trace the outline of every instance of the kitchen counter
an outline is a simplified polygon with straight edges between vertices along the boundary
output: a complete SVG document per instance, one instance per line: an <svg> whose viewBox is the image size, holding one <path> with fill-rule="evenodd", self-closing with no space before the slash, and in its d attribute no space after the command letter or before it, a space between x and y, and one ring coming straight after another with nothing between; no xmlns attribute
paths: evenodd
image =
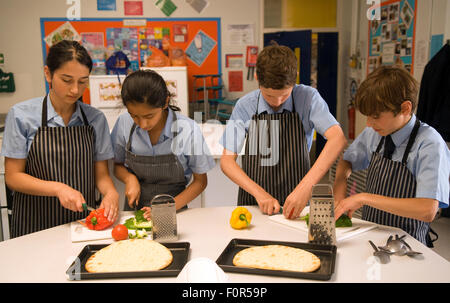
<svg viewBox="0 0 450 303"><path fill-rule="evenodd" d="M383 226L377 228L338 243L335 270L330 282L450 282L450 263L427 247L409 236L405 239L412 249L424 253L420 258L412 258L405 256L392 256L389 264L374 263L372 247L368 243L369 239L378 245L384 244L389 235L404 234L400 229ZM114 240L105 240L71 243L70 224L60 226L14 239L0 242L0 282L58 282L81 283L68 280L65 273L69 266L84 247L89 244L110 243ZM269 220L267 215L262 215L257 207L247 207L253 215L251 226L244 230L235 230L230 227L229 220L233 207L192 208L179 212L177 218L179 238L178 242L190 242L189 260L199 257L206 257L215 261L233 238L299 242L307 242L307 233ZM270 276L227 273L230 282L273 282L277 283L294 282L321 282L319 281ZM170 283L175 282L175 277L160 278L113 279L101 280L86 280L90 282L159 282ZM124 212L123 216L131 213Z"/></svg>

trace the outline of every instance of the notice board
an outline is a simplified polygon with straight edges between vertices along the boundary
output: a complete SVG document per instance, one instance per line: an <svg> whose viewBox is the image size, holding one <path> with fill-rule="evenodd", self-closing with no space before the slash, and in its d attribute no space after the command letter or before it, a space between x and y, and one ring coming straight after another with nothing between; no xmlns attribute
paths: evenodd
<svg viewBox="0 0 450 303"><path fill-rule="evenodd" d="M380 65L385 65L402 64L409 71L413 74L414 59L415 31L417 4L417 0L389 0L381 3L379 18L374 18L373 20L369 20L368 33L369 38L367 68L367 75Z"/></svg>
<svg viewBox="0 0 450 303"><path fill-rule="evenodd" d="M40 18L43 58L45 63L49 47L53 42L63 39L80 41L84 45L102 45L107 49L123 50L129 58L133 70L140 69L150 47L162 49L162 43L168 43L172 46L180 48L186 53L186 62L188 74L188 87L193 87L193 75L202 74L221 74L221 55L220 18L150 18L146 19L120 18L82 18L78 20L69 20L65 18ZM97 58L93 58L95 67ZM47 93L49 88L46 82ZM189 94L193 93L189 89Z"/></svg>

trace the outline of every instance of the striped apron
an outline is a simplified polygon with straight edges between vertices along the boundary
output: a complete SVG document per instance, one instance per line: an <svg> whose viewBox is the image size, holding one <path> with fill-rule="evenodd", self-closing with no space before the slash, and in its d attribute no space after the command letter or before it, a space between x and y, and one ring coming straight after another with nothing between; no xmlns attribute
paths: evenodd
<svg viewBox="0 0 450 303"><path fill-rule="evenodd" d="M25 173L42 180L60 182L65 184L81 192L85 200L89 206L95 207L95 179L94 163L95 135L94 128L89 124L83 111L80 107L84 125L69 127L47 127L47 96L45 96L42 107L42 124L37 131L26 160ZM80 212L75 212L65 208L61 205L57 197L27 195L16 191L13 195L11 232L11 238L17 237L84 218L88 215L88 211Z"/></svg>
<svg viewBox="0 0 450 303"><path fill-rule="evenodd" d="M293 94L291 94L293 106L293 111L273 114L264 113L258 114L258 106L255 114L252 119L246 139L245 153L242 157L242 169L250 178L276 199L283 206L287 197L295 188L310 169L310 164L309 153L305 134L301 119L295 109L295 102ZM256 199L250 194L241 188L239 188L238 195L238 205L258 205ZM257 99L259 105L260 92Z"/></svg>
<svg viewBox="0 0 450 303"><path fill-rule="evenodd" d="M416 182L415 178L406 165L408 155L415 140L421 122L417 119L411 134L401 162L391 160L386 158L379 152L384 143L384 136L381 140L376 150L372 155L367 174L366 192L379 195L395 198L414 198L416 191ZM364 205L362 211L362 219L376 223L400 228L424 244L427 244L426 238L430 227L429 223L415 219L403 217L368 206Z"/></svg>
<svg viewBox="0 0 450 303"><path fill-rule="evenodd" d="M145 206L149 206L153 197L159 194L168 194L175 197L185 189L187 184L184 174L184 169L177 156L172 153L163 155L149 156L137 155L131 152L132 136L137 125L134 123L130 131L129 139L127 143L126 149L125 164L129 171L137 177L141 187L141 192L137 207L139 209ZM124 210L135 210L130 208L126 198ZM174 122L177 120L176 116L174 113ZM174 141L177 134L178 133L174 133Z"/></svg>

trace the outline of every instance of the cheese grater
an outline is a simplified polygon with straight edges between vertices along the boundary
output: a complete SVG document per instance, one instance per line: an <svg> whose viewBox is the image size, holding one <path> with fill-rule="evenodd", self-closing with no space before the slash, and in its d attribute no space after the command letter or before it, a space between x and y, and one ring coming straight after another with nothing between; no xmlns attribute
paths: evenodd
<svg viewBox="0 0 450 303"><path fill-rule="evenodd" d="M169 195L165 194L161 194L154 197L151 202L151 217L153 225L152 232L153 230L153 240L158 241L174 241L178 240L177 230L176 211L175 201L173 197Z"/></svg>
<svg viewBox="0 0 450 303"><path fill-rule="evenodd" d="M334 214L334 199L332 186L328 184L318 184L312 187L312 195L310 201L310 207L308 235L309 243L331 245L336 245L335 223Z"/></svg>

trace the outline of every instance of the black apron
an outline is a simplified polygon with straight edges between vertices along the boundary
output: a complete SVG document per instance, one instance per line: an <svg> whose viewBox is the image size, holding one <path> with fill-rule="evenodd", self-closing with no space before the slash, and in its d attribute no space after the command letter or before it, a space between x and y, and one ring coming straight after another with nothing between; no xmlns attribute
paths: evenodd
<svg viewBox="0 0 450 303"><path fill-rule="evenodd" d="M83 118L84 126L62 127L47 127L47 96L45 96L42 107L42 125L38 129L27 156L25 169L25 173L42 180L61 182L81 192L88 205L95 208L95 175L94 166L95 132L93 127L89 123L80 105L80 110ZM89 212L74 212L61 206L58 197L38 196L30 195L19 192L15 192L13 196L11 231L11 237L13 238L74 221L85 218Z"/></svg>
<svg viewBox="0 0 450 303"><path fill-rule="evenodd" d="M132 136L137 125L134 123L130 131L129 139L126 148L125 164L128 170L136 176L141 186L141 192L137 208L139 209L145 206L150 206L150 202L157 194L168 194L175 197L185 189L187 184L184 174L184 169L177 156L172 153L163 155L149 156L137 155L131 152ZM124 210L133 210L129 206L126 198ZM175 113L173 113L174 118L173 121L175 122L177 118ZM174 140L176 140L177 133L174 133Z"/></svg>
<svg viewBox="0 0 450 303"><path fill-rule="evenodd" d="M414 198L416 193L416 180L406 165L408 155L415 140L420 124L419 118L416 122L412 131L401 162L391 160L386 158L379 152L384 143L384 137L381 139L376 151L372 155L367 174L366 192L379 195L395 198ZM422 243L427 245L428 232L430 228L429 223L415 219L403 217L368 206L364 205L362 211L362 219L384 225L397 227L405 231Z"/></svg>
<svg viewBox="0 0 450 303"><path fill-rule="evenodd" d="M293 107L293 111L273 114L264 113L258 114L258 109L260 94L259 92L257 100L257 107L256 112L253 116L246 139L245 153L242 157L242 169L250 178L276 199L282 206L288 196L300 182L310 169L310 164L309 153L307 145L306 137L301 119L295 109L295 101L292 93L291 95ZM241 188L239 188L238 195L238 205L258 205L256 199L250 194Z"/></svg>

